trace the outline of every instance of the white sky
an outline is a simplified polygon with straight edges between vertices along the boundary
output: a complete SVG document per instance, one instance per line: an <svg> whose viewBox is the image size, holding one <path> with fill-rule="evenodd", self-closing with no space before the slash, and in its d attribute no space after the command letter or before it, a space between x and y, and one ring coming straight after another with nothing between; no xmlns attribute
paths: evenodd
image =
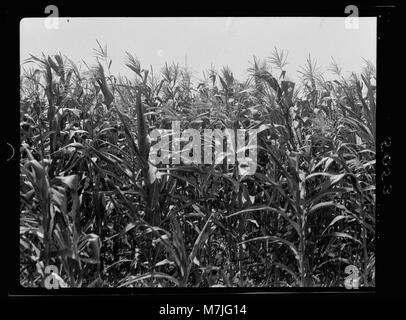
<svg viewBox="0 0 406 320"><path fill-rule="evenodd" d="M125 50L138 57L143 68L153 67L155 72L161 69L165 61L185 64L185 55L187 55L187 66L200 78L203 71L213 64L218 70L225 65L229 66L237 78L242 80L254 54L261 59L269 56L275 46L288 52L287 75L293 80L297 79L297 70L304 64L309 53L324 70L328 68L332 55L344 70L359 72L363 66L363 58L376 63L376 18L360 18L358 30L345 28L344 18L273 18L223 18L60 18L58 29L46 29L43 18L25 18L20 23L20 61L24 60L29 54L40 55L43 51L47 56L61 52L79 64L83 58L89 66L95 62L93 48L97 48L96 38L102 45L107 44L109 57L113 60L112 67L112 74L131 75L132 71L125 67Z"/></svg>

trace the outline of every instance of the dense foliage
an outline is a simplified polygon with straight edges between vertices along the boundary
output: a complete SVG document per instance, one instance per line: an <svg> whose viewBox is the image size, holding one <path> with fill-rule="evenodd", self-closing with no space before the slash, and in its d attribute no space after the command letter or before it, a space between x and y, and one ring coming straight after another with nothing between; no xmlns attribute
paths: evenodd
<svg viewBox="0 0 406 320"><path fill-rule="evenodd" d="M375 286L375 143L376 139L375 72L373 65L367 62L362 74L345 77L334 62L329 72L335 71L335 80L326 81L311 57L300 71L301 83L296 84L285 79L286 54L275 49L270 58L261 61L255 57L245 82L237 81L229 68L207 70L203 81L195 83L187 69L174 64L165 66L159 74L142 68L137 58L128 54L126 64L134 73L133 79L112 76L107 50L99 45L96 53L96 64L83 72L64 55L31 57L23 64L21 78L20 231L21 285L28 287L44 286L45 266L56 265L63 284L69 287L142 287L269 286L274 287L327 286L343 286L345 266L352 264L360 270L361 286ZM169 128L174 120L180 121L182 130L186 128L254 128L258 129L258 165L255 175L239 176L236 165L223 164L179 165L153 165L147 161L151 145L148 133L155 128Z"/></svg>

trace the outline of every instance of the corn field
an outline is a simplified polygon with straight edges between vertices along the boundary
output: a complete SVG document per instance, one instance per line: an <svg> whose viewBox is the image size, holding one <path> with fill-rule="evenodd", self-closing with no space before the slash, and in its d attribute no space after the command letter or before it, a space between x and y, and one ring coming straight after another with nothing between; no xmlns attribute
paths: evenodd
<svg viewBox="0 0 406 320"><path fill-rule="evenodd" d="M270 57L263 59L254 57L244 81L238 81L228 67L205 70L203 80L195 82L188 68L175 64L167 64L158 72L150 68L144 69L137 57L128 53L124 62L133 75L127 78L111 74L111 62L106 47L98 44L93 63L79 66L63 54L32 56L21 65L20 105L20 284L25 287L44 287L47 266L55 265L63 287L343 287L346 266L358 267L361 287L375 287L375 223L376 75L374 65L366 61L362 73L346 76L333 60L329 70L321 73L311 56L299 71L300 82L287 81L285 52L275 48ZM149 158L152 142L149 132L154 129L169 129L172 121L179 121L182 129L257 129L257 169L254 175L238 175L237 164L151 164ZM333 76L333 80L325 80L325 72Z"/></svg>

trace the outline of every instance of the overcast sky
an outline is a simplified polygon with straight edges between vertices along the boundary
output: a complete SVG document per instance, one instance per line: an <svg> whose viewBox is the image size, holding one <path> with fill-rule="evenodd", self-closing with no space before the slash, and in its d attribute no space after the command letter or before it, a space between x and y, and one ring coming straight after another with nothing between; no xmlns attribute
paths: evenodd
<svg viewBox="0 0 406 320"><path fill-rule="evenodd" d="M256 18L61 18L57 30L45 28L44 19L38 18L26 18L20 22L20 60L24 60L29 54L40 55L43 51L47 56L61 52L79 64L82 59L91 64L95 61L93 49L97 47L96 38L102 45L107 44L108 54L113 61L112 72L131 76L131 71L125 67L125 51L129 51L140 59L142 68L148 68L151 64L155 71L161 69L165 62L178 62L184 66L187 55L187 65L200 78L203 70L209 68L212 64L218 69L225 65L229 66L237 78L242 79L254 55L260 58L268 57L275 46L289 52L287 74L293 80L297 78L297 69L304 64L309 53L326 70L333 56L344 70L359 72L363 64L362 57L376 63L376 18L360 18L359 30L345 28L344 18Z"/></svg>

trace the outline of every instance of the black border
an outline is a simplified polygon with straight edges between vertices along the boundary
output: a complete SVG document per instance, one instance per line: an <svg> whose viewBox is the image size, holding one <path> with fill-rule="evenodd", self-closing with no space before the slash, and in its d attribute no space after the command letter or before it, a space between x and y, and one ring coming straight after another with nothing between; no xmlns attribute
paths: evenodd
<svg viewBox="0 0 406 320"><path fill-rule="evenodd" d="M343 299L388 298L401 297L405 282L402 272L401 258L403 251L401 238L402 232L402 210L390 210L397 191L394 186L390 195L382 195L382 183L380 179L383 168L381 161L384 152L393 158L394 142L390 147L380 150L381 143L393 137L394 127L391 123L394 118L392 113L397 105L395 98L403 92L395 87L400 85L393 77L394 73L401 71L397 69L399 61L394 56L399 48L395 47L398 29L395 28L395 16L397 9L393 2L370 5L352 2L339 4L312 4L308 2L297 5L289 3L272 2L268 4L252 5L256 11L250 10L248 4L233 3L224 5L192 2L184 6L170 2L159 4L151 3L148 9L142 7L135 1L132 9L127 5L113 5L102 2L86 7L83 2L79 5L56 2L37 4L6 9L4 17L7 46L2 49L7 55L3 62L7 70L4 96L10 99L3 107L2 145L6 148L2 158L3 172L6 176L3 181L5 187L1 211L7 220L3 229L8 232L7 238L3 240L8 254L3 255L8 270L3 277L8 286L8 297L14 299L25 299L90 298L115 299L126 298L142 300L160 297L169 302L180 295L183 301L213 299L219 303L224 300L232 298L235 303L243 301L261 301L265 299L322 299L339 298ZM172 16L250 16L345 17L344 7L351 4L358 5L360 16L376 16L378 28L377 69L379 83L377 87L377 120L377 250L377 271L376 288L361 288L355 291L349 291L343 288L289 288L285 289L261 288L216 288L156 289L152 288L138 289L69 289L52 292L45 289L24 288L19 285L19 237L17 232L19 224L19 106L19 21L25 17L45 17L44 9L49 3L58 6L60 16L78 17L147 16L155 17ZM16 154L10 161L6 161L10 153L8 143L14 147ZM385 178L385 184L392 185L394 173L393 169L390 176Z"/></svg>

